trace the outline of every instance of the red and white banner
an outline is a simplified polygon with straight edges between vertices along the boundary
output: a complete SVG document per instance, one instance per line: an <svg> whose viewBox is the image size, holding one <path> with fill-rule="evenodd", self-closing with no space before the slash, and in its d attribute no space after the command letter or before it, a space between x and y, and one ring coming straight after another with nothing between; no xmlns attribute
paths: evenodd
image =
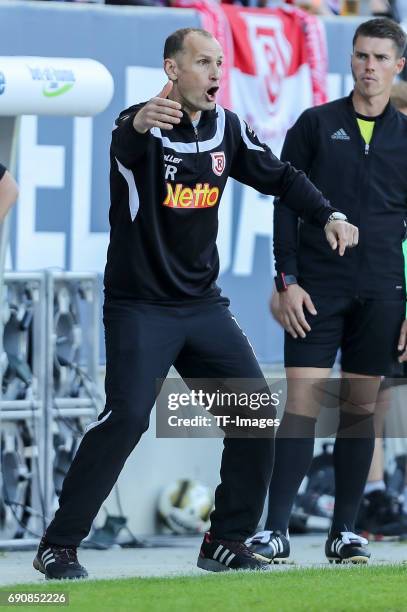
<svg viewBox="0 0 407 612"><path fill-rule="evenodd" d="M324 28L318 18L289 5L276 9L243 8L239 6L225 4L219 5L209 0L176 0L178 6L194 8L202 14L202 26L211 32L221 42L225 55L225 69L219 99L220 104L237 112L256 132L260 140L269 144L275 154L279 155L287 129L293 124L302 111L309 107L327 101L327 53Z"/></svg>

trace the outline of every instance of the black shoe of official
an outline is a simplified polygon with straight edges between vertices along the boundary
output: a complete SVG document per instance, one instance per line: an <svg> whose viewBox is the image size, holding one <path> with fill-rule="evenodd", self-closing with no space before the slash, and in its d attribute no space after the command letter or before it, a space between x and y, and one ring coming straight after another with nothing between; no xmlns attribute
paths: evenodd
<svg viewBox="0 0 407 612"><path fill-rule="evenodd" d="M407 534L407 518L402 513L400 504L396 498L390 495L385 491L375 490L363 497L356 523L356 530L363 536L378 541L399 539Z"/></svg>
<svg viewBox="0 0 407 612"><path fill-rule="evenodd" d="M43 537L33 562L33 567L37 570L44 574L46 579L75 579L86 578L88 574L85 568L79 564L77 557L76 546L65 546L48 543Z"/></svg>
<svg viewBox="0 0 407 612"><path fill-rule="evenodd" d="M364 547L368 544L368 540L352 532L341 532L329 534L325 546L325 554L330 563L345 563L362 564L367 563L370 557L370 552Z"/></svg>
<svg viewBox="0 0 407 612"><path fill-rule="evenodd" d="M202 569L215 572L234 570L266 570L270 568L270 564L268 559L250 551L248 547L242 542L219 539L214 539L208 531L204 537L198 558L197 566Z"/></svg>
<svg viewBox="0 0 407 612"><path fill-rule="evenodd" d="M247 546L251 552L255 553L267 558L272 564L285 563L289 560L290 550L290 544L288 536L279 531L262 531L257 533L246 541Z"/></svg>

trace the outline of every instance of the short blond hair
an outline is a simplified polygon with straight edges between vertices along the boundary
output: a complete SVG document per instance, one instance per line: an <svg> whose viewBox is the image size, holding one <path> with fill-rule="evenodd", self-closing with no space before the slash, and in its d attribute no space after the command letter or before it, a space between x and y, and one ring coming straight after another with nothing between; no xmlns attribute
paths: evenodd
<svg viewBox="0 0 407 612"><path fill-rule="evenodd" d="M187 27L189 28L182 28L177 30L167 37L165 42L163 55L163 59L172 58L184 50L184 41L186 37L190 34L195 33L203 36L207 38L213 39L212 34L206 30L199 28Z"/></svg>

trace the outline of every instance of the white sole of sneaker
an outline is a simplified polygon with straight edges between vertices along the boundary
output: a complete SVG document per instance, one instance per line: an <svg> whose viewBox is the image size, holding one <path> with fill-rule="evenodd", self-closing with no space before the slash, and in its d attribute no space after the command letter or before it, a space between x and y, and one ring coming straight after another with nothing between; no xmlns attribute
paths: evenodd
<svg viewBox="0 0 407 612"><path fill-rule="evenodd" d="M330 564L367 564L369 560L369 558L364 556L354 556L347 559L340 559L336 558L328 557L327 558Z"/></svg>
<svg viewBox="0 0 407 612"><path fill-rule="evenodd" d="M291 563L291 560L287 557L277 557L271 558L252 551L252 553L258 560L266 562L270 564L280 564Z"/></svg>
<svg viewBox="0 0 407 612"><path fill-rule="evenodd" d="M286 558L275 558L271 560L270 559L270 563L275 564L291 564L292 562L288 557Z"/></svg>
<svg viewBox="0 0 407 612"><path fill-rule="evenodd" d="M253 551L253 555L257 560L262 561L267 563L271 563L271 562L270 558L264 556L258 553L254 553Z"/></svg>

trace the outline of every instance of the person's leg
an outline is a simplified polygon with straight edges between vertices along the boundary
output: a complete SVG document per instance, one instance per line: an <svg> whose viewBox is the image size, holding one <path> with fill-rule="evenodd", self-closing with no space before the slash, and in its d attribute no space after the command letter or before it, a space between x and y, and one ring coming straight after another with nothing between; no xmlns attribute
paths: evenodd
<svg viewBox="0 0 407 612"><path fill-rule="evenodd" d="M387 378L381 382L377 398L374 412L375 442L374 450L372 460L364 490L365 494L369 494L374 491L385 491L384 472L384 451L383 447L384 429L384 424L385 418L390 406L391 387L386 384Z"/></svg>
<svg viewBox="0 0 407 612"><path fill-rule="evenodd" d="M335 503L332 523L325 546L325 554L330 562L341 563L345 562L364 563L368 561L370 554L365 547L368 543L367 539L355 534L355 522L372 458L375 438L374 423L374 406L380 383L380 377L357 376L343 372L340 396L340 415L334 450L335 490Z"/></svg>
<svg viewBox="0 0 407 612"><path fill-rule="evenodd" d="M331 529L331 533L350 532L355 532L355 522L373 455L375 441L374 418L374 411L377 395L380 385L380 377L372 377L343 372L343 384L341 394L341 407L339 424L334 449L335 489L335 505Z"/></svg>
<svg viewBox="0 0 407 612"><path fill-rule="evenodd" d="M329 377L330 368L288 367L286 371L287 381L287 400L284 415L277 432L276 441L275 462L269 489L268 512L264 530L286 533L294 501L301 483L307 472L313 458L315 427L320 408L314 389L316 384Z"/></svg>
<svg viewBox="0 0 407 612"><path fill-rule="evenodd" d="M194 386L194 379L201 379L202 386L213 391L217 389L229 392L252 393L270 393L252 348L247 338L226 306L221 303L206 307L189 320L187 343L174 365L189 386ZM215 509L211 516L211 533L213 538L225 540L242 542L253 533L260 519L272 469L274 439L272 432L265 437L259 437L251 431L248 435L257 436L248 439L247 434L234 433L242 437L230 437L226 431L220 474L221 482L215 492ZM225 411L230 415L236 414L236 407L232 406ZM275 408L271 407L266 411L269 417L275 416Z"/></svg>
<svg viewBox="0 0 407 612"><path fill-rule="evenodd" d="M368 541L354 534L356 519L373 455L375 440L374 417L375 406L382 376L390 372L392 365L397 357L397 345L399 332L404 315L404 307L403 302L355 299L346 319L342 347L342 376L340 420L334 450L335 486L335 503L333 519L325 550L329 560L339 562L345 561L366 562L371 555L364 547Z"/></svg>
<svg viewBox="0 0 407 612"><path fill-rule="evenodd" d="M361 507L361 523L365 523L365 517L369 518L371 525L366 525L378 540L380 536L397 535L407 535L407 472L405 459L407 430L405 405L407 378L407 362L395 364L394 369L390 376L385 378L381 386L378 400L382 404L386 416L385 429L385 434L388 439L388 451L394 456L397 466L393 474L389 474L389 481L386 485L386 491L379 497L377 493L374 500L364 498ZM403 505L399 503L398 496L401 492L403 496ZM387 524L383 528L383 515L385 511ZM382 508L386 502L387 509ZM403 490L401 479L404 483Z"/></svg>
<svg viewBox="0 0 407 612"><path fill-rule="evenodd" d="M374 414L382 376L388 374L396 360L398 337L404 316L404 303L399 301L355 300L353 307L348 313L345 325L342 347L342 380L340 421L334 451L336 497L332 528L333 532L354 530L356 517L371 464L373 455L375 440Z"/></svg>
<svg viewBox="0 0 407 612"><path fill-rule="evenodd" d="M301 483L309 468L313 455L316 420L320 410L321 399L318 391L321 382L328 378L341 342L344 312L350 300L322 297L312 295L312 299L316 307L317 315L305 314L311 329L304 338L295 339L285 332L284 356L287 380L287 400L284 414L276 438L275 463L269 489L268 513L265 526L266 530L286 533L293 504Z"/></svg>
<svg viewBox="0 0 407 612"><path fill-rule="evenodd" d="M149 416L155 400L157 378L164 378L182 347L184 339L176 317L171 316L171 309L121 302L110 301L105 304L104 313L106 348L106 406L96 422L88 427L64 482L57 512L45 533L45 540L53 544L77 546L88 534L92 523L101 505L112 489L128 456L149 424Z"/></svg>
<svg viewBox="0 0 407 612"><path fill-rule="evenodd" d="M407 534L407 523L397 498L392 490L388 491L384 478L384 438L385 432L384 421L391 407L392 393L393 387L403 380L400 376L401 372L400 364L396 364L391 377L382 380L376 403L374 419L376 439L372 461L356 521L356 530L366 537L378 540L397 537Z"/></svg>
<svg viewBox="0 0 407 612"><path fill-rule="evenodd" d="M386 487L384 479L384 460L383 437L376 437L375 439L374 448L371 465L369 471L364 491L365 494L369 494L375 491L384 491Z"/></svg>
<svg viewBox="0 0 407 612"><path fill-rule="evenodd" d="M205 534L197 561L198 567L207 571L221 571L242 569L257 570L268 569L270 559L253 554L243 542L253 532L261 514L272 468L274 430L268 431L265 436L255 428L255 434L250 427L244 431L236 425L236 415L247 418L253 417L250 410L242 409L236 398L260 393L271 395L249 342L225 304L211 304L196 312L189 320L187 342L174 365L190 389L228 398L225 403L221 401L210 409L213 415L230 417L231 423L219 425L225 433L220 475L222 480L215 492L215 509L212 513L210 531ZM269 406L253 415L271 418L275 417L275 407Z"/></svg>

